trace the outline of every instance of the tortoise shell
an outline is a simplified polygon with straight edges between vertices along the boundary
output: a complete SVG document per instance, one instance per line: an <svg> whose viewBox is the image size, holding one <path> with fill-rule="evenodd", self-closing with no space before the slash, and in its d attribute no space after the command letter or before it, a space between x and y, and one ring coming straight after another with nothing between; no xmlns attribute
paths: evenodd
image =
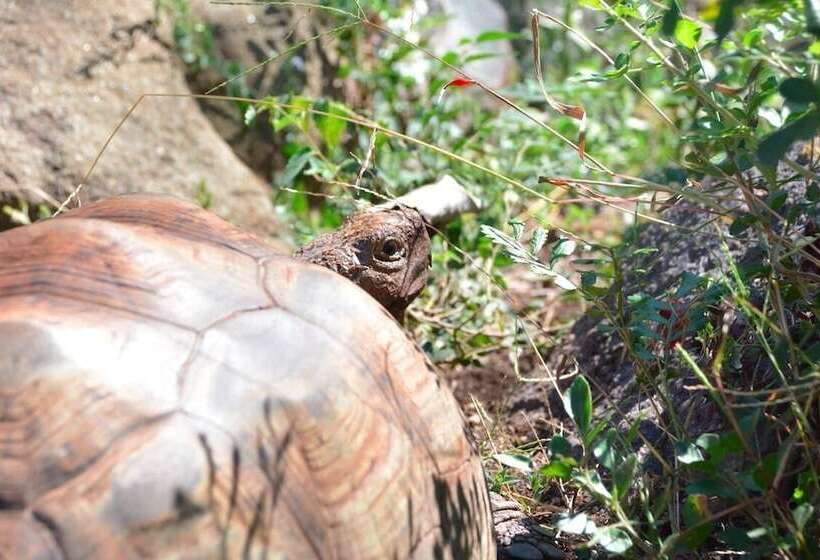
<svg viewBox="0 0 820 560"><path fill-rule="evenodd" d="M367 293L332 271L285 256L192 204L165 197L125 196L89 205L60 217L0 234L0 558L176 558L231 557L310 559L495 558L489 504L481 464L469 442L457 403L404 331Z"/></svg>

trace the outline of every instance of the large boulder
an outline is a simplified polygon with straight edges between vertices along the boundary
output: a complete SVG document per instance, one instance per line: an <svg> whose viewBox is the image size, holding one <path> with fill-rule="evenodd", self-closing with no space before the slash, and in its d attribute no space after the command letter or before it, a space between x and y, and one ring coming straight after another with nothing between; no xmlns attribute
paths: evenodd
<svg viewBox="0 0 820 560"><path fill-rule="evenodd" d="M0 68L0 198L59 204L78 185L116 125L143 93L188 94L183 68L170 45L157 36L153 0L136 0L125 3L114 0L82 1L27 0L0 3L0 42L3 46ZM210 193L212 210L240 226L265 235L276 232L268 186L239 160L213 128L193 99L182 97L145 97L113 138L79 196L85 201L127 192L162 192L193 200L202 192Z"/></svg>
<svg viewBox="0 0 820 560"><path fill-rule="evenodd" d="M444 24L435 28L430 37L430 47L438 54L442 55L448 51L458 51L462 41L474 39L484 33L492 31L507 31L509 26L507 15L501 3L494 0L436 0L430 3L433 14L444 15L446 19ZM464 69L472 76L492 87L499 87L510 85L517 78L518 68L510 40L503 39L487 43L480 50L494 56L474 60L465 64Z"/></svg>

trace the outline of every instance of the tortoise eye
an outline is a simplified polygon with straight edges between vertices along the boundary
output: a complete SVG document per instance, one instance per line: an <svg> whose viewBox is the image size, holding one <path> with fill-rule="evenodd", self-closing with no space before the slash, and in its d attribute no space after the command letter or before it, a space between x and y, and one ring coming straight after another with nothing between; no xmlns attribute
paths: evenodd
<svg viewBox="0 0 820 560"><path fill-rule="evenodd" d="M404 247L398 239L392 238L388 238L380 243L374 255L378 259L384 261L393 261L398 260L404 256Z"/></svg>

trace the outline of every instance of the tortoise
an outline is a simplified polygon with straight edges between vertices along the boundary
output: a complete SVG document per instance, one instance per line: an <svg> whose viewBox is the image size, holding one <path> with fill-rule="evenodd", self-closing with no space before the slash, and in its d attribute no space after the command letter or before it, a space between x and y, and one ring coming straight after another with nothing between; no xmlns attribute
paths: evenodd
<svg viewBox="0 0 820 560"><path fill-rule="evenodd" d="M0 558L184 558L487 559L495 557L491 516L482 465L471 444L454 396L440 384L432 367L394 318L422 287L430 245L417 214L401 206L349 220L335 238L320 238L293 257L279 254L273 248L192 204L161 196L129 195L89 204L57 218L0 233ZM375 290L383 305L343 276L304 259L327 263ZM351 235L363 221L378 222L384 235ZM347 258L328 258L329 241L345 244ZM381 259L391 264L375 272L364 265ZM395 266L420 257L425 266ZM390 294L390 277L403 279ZM420 250L407 245L408 231Z"/></svg>

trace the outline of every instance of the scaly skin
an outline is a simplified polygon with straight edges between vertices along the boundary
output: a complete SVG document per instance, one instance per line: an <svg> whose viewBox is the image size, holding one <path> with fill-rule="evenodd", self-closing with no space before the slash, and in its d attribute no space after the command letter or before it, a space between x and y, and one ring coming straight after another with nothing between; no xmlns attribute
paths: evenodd
<svg viewBox="0 0 820 560"><path fill-rule="evenodd" d="M418 295L424 287L430 263L431 244L424 220L416 210L401 204L388 209L361 212L349 217L339 229L319 237L294 253L295 257L326 267L352 280L382 304L400 323L405 309Z"/></svg>

